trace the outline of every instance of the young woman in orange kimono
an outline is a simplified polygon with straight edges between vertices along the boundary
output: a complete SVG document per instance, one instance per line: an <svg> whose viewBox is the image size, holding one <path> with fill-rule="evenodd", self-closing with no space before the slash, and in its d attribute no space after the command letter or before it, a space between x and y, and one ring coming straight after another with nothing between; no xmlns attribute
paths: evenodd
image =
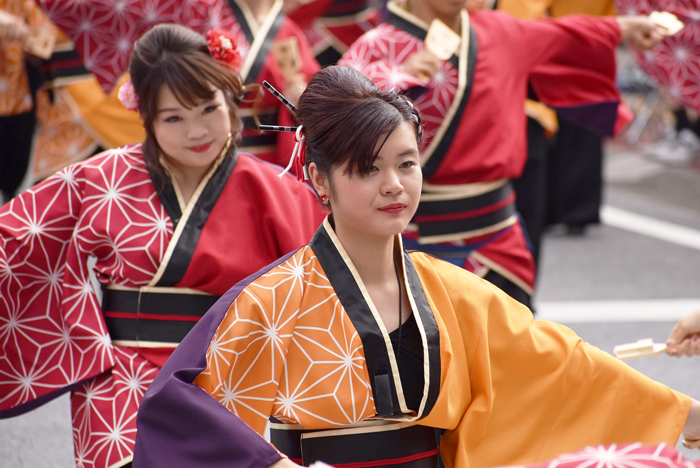
<svg viewBox="0 0 700 468"><path fill-rule="evenodd" d="M381 91L356 70L339 66L326 68L314 75L299 102L299 156L320 198L332 211L309 244L269 265L229 290L177 348L146 394L138 416L134 467L291 467L320 460L339 467L437 467L439 451L447 467L468 468L532 463L596 443L675 443L682 431L688 439L700 439L700 404L644 376L609 355L585 343L565 326L533 319L529 310L494 286L463 269L421 252L405 252L400 235L418 208L422 179L418 148L422 126L416 107L406 98L392 91ZM272 445L261 436L270 420ZM445 431L438 449L435 429Z"/></svg>

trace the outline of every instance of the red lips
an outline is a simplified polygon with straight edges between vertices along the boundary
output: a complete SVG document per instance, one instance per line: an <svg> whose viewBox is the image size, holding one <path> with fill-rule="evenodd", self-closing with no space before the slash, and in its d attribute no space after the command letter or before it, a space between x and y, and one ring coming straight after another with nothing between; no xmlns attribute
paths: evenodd
<svg viewBox="0 0 700 468"><path fill-rule="evenodd" d="M394 204L387 205L378 209L381 211L390 214L398 214L402 212L407 206L407 205L400 203L392 203Z"/></svg>
<svg viewBox="0 0 700 468"><path fill-rule="evenodd" d="M200 145L186 148L189 150L198 153L202 153L208 150L211 146L213 142L214 141L210 141L210 142Z"/></svg>

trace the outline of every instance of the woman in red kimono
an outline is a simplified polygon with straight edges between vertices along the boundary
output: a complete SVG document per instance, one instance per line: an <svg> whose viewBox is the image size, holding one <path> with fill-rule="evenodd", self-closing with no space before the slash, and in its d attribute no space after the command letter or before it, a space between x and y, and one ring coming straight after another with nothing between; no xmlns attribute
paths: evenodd
<svg viewBox="0 0 700 468"><path fill-rule="evenodd" d="M464 8L466 0L395 0L388 3L387 22L359 38L339 62L357 69L382 88L400 90L414 99L424 117L427 137L421 147L424 181L421 204L405 237L408 245L433 254L485 277L528 306L534 285L535 266L515 208L515 195L510 181L521 174L526 158L526 117L523 107L527 94L528 78L540 100L567 117L595 128L601 133L616 134L631 118L615 85L615 48L621 39L632 39L651 47L657 38L644 36L654 30L647 19L629 18L592 18L576 16L550 21L520 21L500 12L482 11L469 14ZM449 60L439 60L424 44L429 25L435 19L439 19L460 36L460 41Z"/></svg>
<svg viewBox="0 0 700 468"><path fill-rule="evenodd" d="M129 71L133 81L119 91L123 103L141 115L147 135L144 143L111 150L64 169L0 208L0 339L4 345L0 361L0 417L10 417L29 410L71 389L76 463L104 468L126 466L131 460L136 428L136 412L144 392L174 348L212 304L232 285L286 253L308 242L323 217L316 197L309 187L288 176L279 180L280 168L237 151L241 122L234 100L246 91L236 70L242 60L232 36L220 31L210 31L208 40L183 26L163 25L154 28L136 44Z"/></svg>

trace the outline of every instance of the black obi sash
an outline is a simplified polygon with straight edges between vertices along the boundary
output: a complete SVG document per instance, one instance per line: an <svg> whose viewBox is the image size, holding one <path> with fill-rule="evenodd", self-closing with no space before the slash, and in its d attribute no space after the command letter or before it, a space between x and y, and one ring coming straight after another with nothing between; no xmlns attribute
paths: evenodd
<svg viewBox="0 0 700 468"><path fill-rule="evenodd" d="M409 423L379 424L375 422L364 423L358 426L327 430L311 431L284 424L272 423L270 427L270 442L294 462L306 467L318 460L338 468L378 468L386 466L406 468L438 468L439 452L435 429L427 426L413 425Z"/></svg>

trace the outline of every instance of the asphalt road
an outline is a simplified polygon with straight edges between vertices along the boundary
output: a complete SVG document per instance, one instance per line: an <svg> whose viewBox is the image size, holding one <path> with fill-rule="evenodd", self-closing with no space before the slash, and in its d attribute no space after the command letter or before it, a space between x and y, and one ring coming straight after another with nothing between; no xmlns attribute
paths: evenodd
<svg viewBox="0 0 700 468"><path fill-rule="evenodd" d="M700 308L700 173L697 168L671 168L646 160L636 153L613 147L606 157L605 224L591 229L582 237L570 237L555 228L545 236L540 281L536 296L538 318L556 320L571 327L585 340L609 352L617 345L648 337L663 342L676 321L695 307ZM62 397L24 416L0 421L0 466L16 468L68 468L73 466L69 409L67 397ZM630 362L631 366L643 373L678 390L700 399L700 358L675 358L660 356ZM690 459L700 459L700 452L684 451Z"/></svg>

